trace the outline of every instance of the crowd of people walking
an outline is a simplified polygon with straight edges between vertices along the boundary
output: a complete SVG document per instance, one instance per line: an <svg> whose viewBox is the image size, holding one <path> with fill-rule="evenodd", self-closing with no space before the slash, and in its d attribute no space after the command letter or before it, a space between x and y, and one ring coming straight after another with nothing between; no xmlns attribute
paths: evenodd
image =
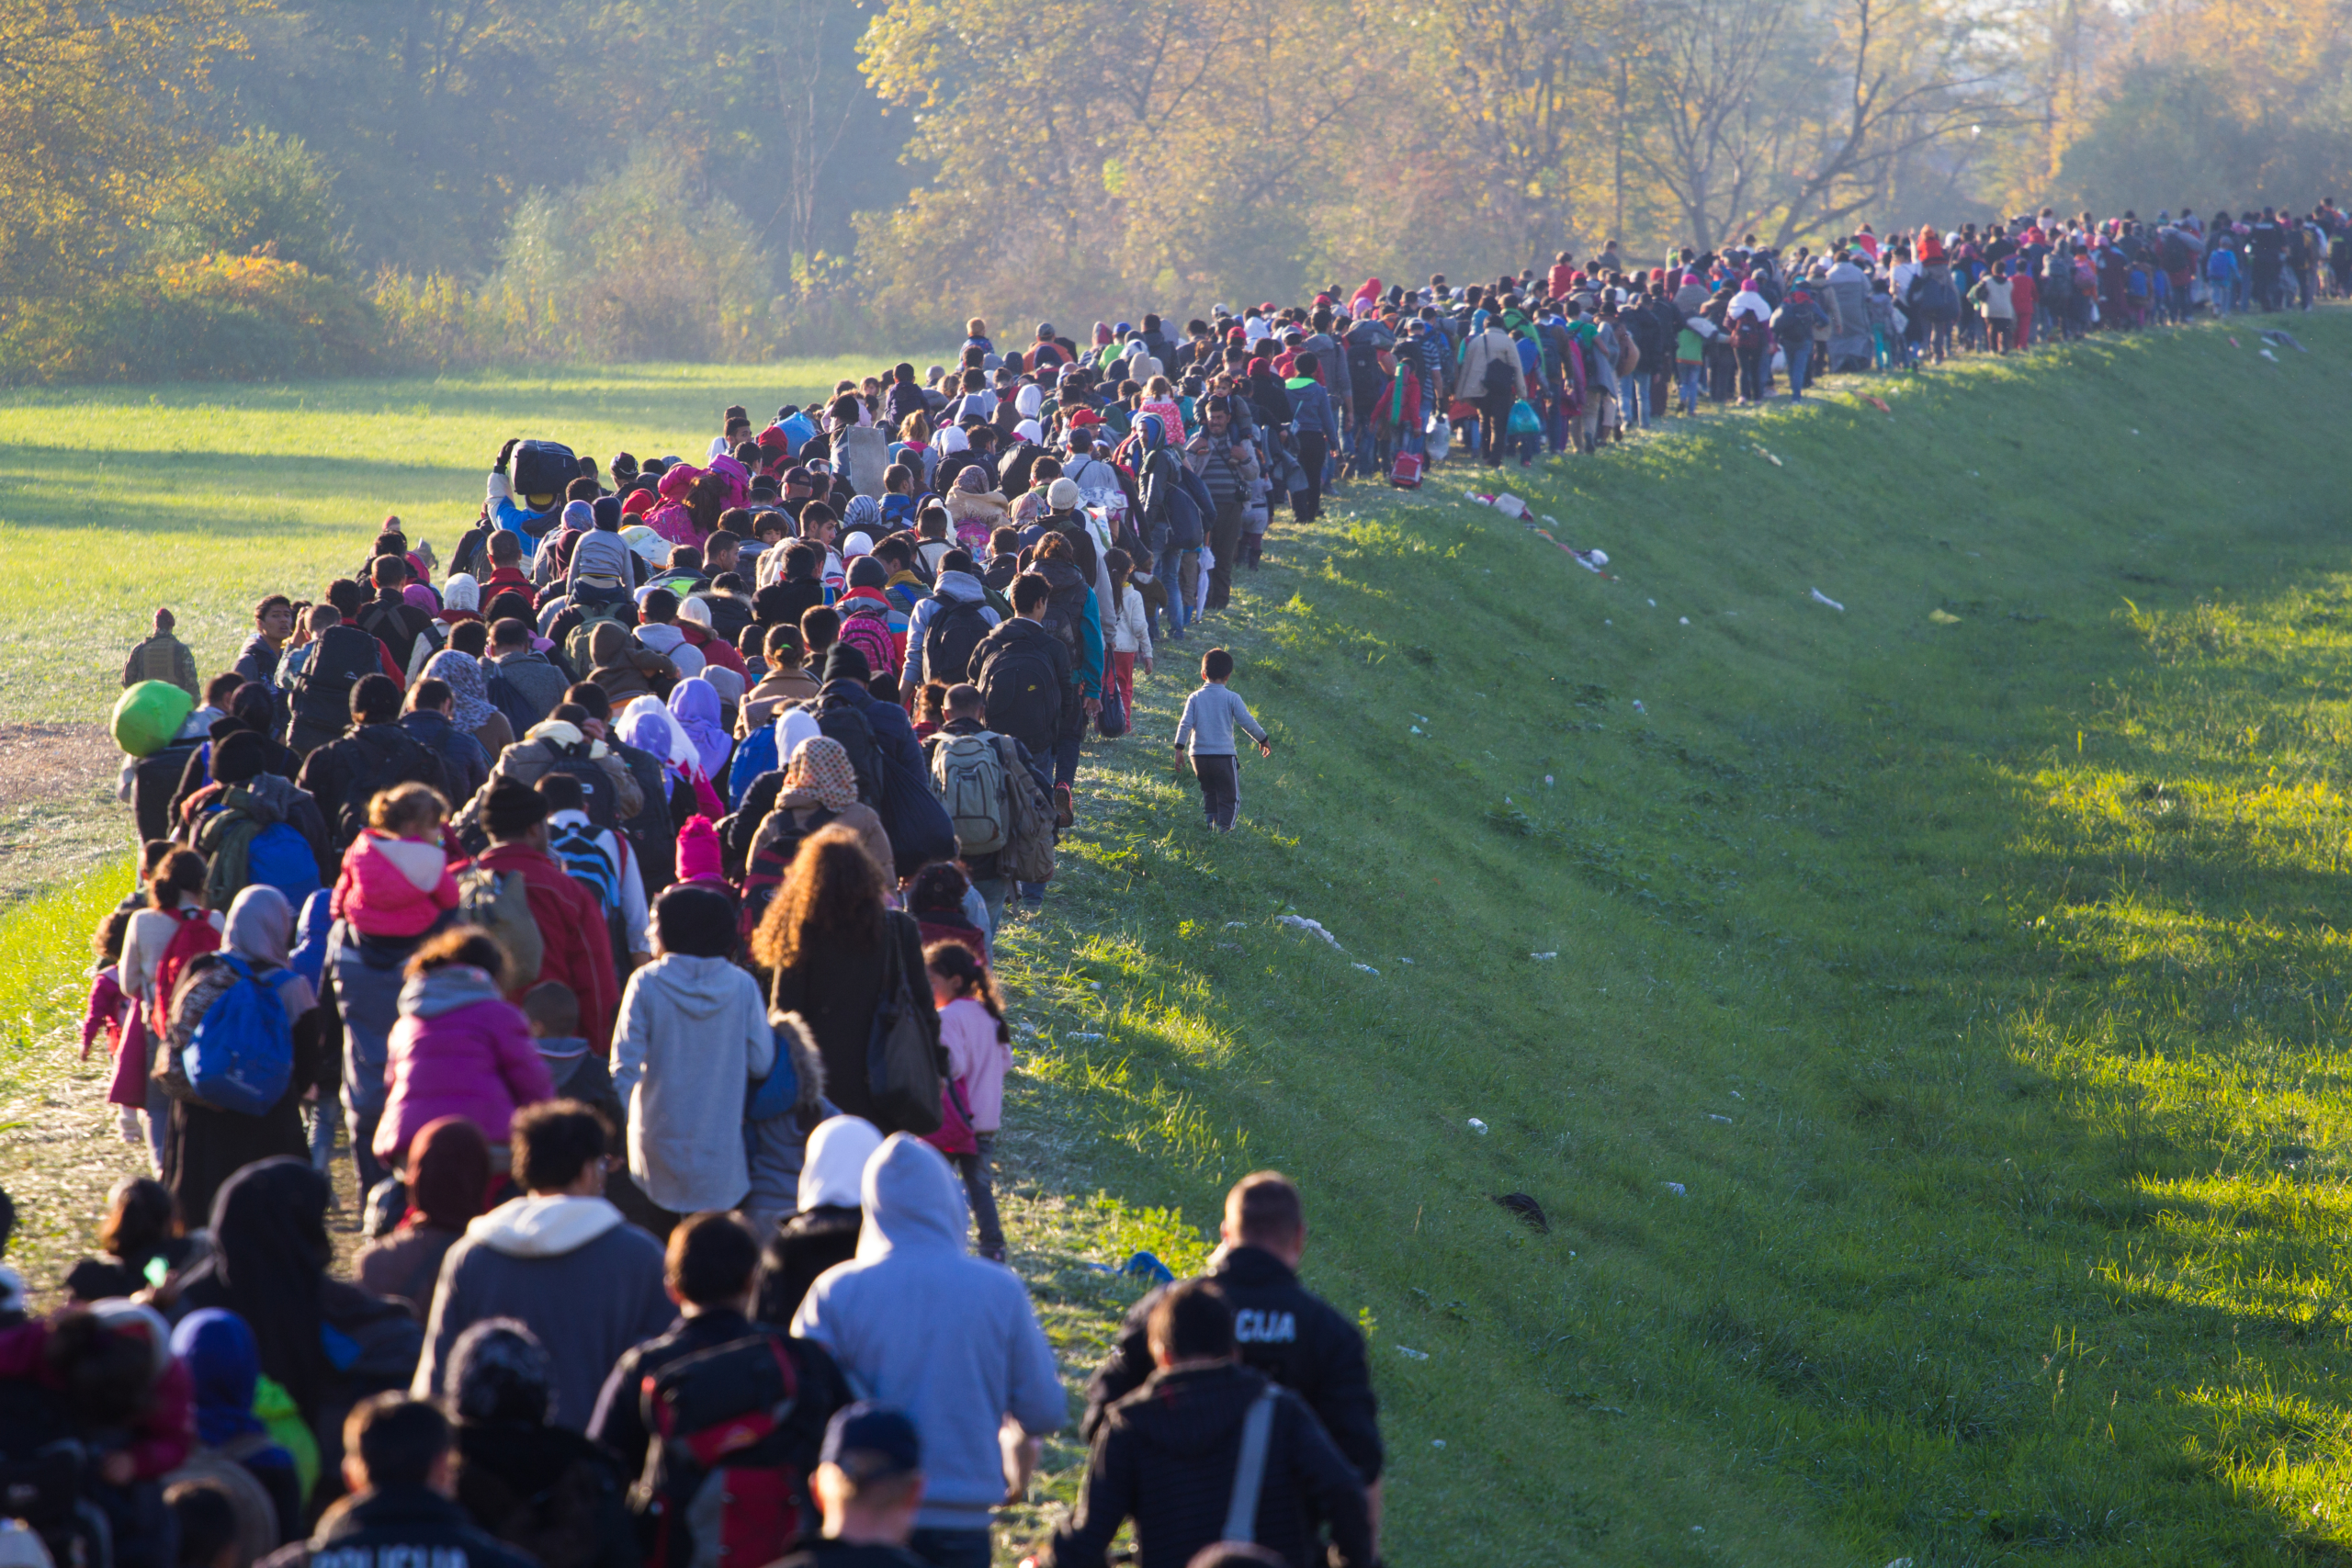
<svg viewBox="0 0 2352 1568"><path fill-rule="evenodd" d="M1306 523L1349 483L1415 488L1431 466L1593 452L1641 425L1845 371L1894 370L2230 311L2296 309L2352 285L2352 232L2331 201L2311 214L2057 216L1791 248L1743 245L1635 266L1615 248L1476 284L1328 289L1303 302L998 336L975 319L953 366L901 364L767 418L730 406L690 456L582 455L555 438L499 444L478 515L441 537L391 517L315 599L269 592L233 655L199 660L165 609L128 660L115 723L140 849L139 885L97 929L83 1054L107 1053L109 1103L153 1169L119 1186L62 1310L38 1317L0 1269L0 1494L21 1521L5 1549L87 1568L407 1563L403 1551L569 1568L989 1563L993 1509L1027 1495L1041 1440L1069 1423L1056 1359L1009 1257L994 1171L1013 1039L996 974L1000 936L1048 897L1087 746L1138 745L1136 686L1213 627L1283 514ZM1384 1450L1362 1336L1298 1281L1308 1230L1298 1187L1265 1171L1232 1190L1211 1269L1146 1298L1087 1390L1083 1489L1037 1561L1094 1568L1129 1521L1143 1565L1377 1560ZM1201 789L1203 832L1240 820L1242 743L1272 752L1231 651L1204 645L1171 745ZM367 1242L339 1275L327 1222L346 1158Z"/></svg>

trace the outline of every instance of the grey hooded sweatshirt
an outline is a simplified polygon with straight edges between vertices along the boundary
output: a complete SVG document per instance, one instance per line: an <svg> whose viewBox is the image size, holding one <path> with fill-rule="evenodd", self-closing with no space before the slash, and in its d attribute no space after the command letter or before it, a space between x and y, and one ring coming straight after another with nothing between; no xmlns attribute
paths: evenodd
<svg viewBox="0 0 2352 1568"><path fill-rule="evenodd" d="M613 1086L626 1111L629 1171L652 1202L677 1214L733 1208L742 1201L751 1187L744 1136L744 1094L747 1077L765 1077L775 1062L775 1041L759 984L728 959L669 953L631 975L623 995L612 1047Z"/></svg>
<svg viewBox="0 0 2352 1568"><path fill-rule="evenodd" d="M792 1332L824 1345L865 1397L902 1409L922 1434L926 1486L917 1529L985 1529L1005 1490L998 1433L1006 1414L1033 1437L1059 1429L1069 1413L1054 1359L1020 1279L1007 1268L970 1256L966 1248L967 1215L960 1183L940 1154L919 1139L901 1134L891 1136L865 1166L861 1192L865 1218L856 1257L819 1277L794 1314Z"/></svg>

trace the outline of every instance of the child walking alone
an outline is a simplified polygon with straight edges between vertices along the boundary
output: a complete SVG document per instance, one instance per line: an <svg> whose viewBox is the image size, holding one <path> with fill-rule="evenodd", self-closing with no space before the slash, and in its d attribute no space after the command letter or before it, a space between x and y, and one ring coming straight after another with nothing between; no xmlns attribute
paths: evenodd
<svg viewBox="0 0 2352 1568"><path fill-rule="evenodd" d="M1272 757L1271 742L1243 700L1227 685L1234 670L1234 659L1227 649L1208 649L1202 660L1203 685L1188 697L1173 744L1182 754L1189 742L1191 764L1201 787L1207 825L1217 831L1231 831L1238 807L1238 765L1235 741L1237 728L1252 737L1261 756Z"/></svg>
<svg viewBox="0 0 2352 1568"><path fill-rule="evenodd" d="M952 940L931 943L924 951L928 977L940 1021L942 1044L950 1058L950 1076L961 1088L972 1134L973 1151L948 1156L962 1179L978 1233L978 1255L996 1262L1006 1262L1007 1254L992 1183L992 1148L1001 1126L1005 1076L1012 1065L1011 1038L1000 1000L985 967L971 946Z"/></svg>

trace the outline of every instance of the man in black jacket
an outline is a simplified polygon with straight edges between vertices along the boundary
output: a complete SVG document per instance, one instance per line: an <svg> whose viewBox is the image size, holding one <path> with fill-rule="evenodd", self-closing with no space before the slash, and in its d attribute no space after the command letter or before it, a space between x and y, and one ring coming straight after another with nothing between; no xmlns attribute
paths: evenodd
<svg viewBox="0 0 2352 1568"><path fill-rule="evenodd" d="M965 676L982 692L986 728L1019 740L1035 767L1051 768L1068 716L1068 699L1074 687L1074 661L1067 646L1043 625L1043 617L1053 594L1052 585L1042 574L1024 572L1011 584L1014 617L991 629L974 649ZM1049 771L1037 773L1040 789L1050 793L1055 782Z"/></svg>
<svg viewBox="0 0 2352 1568"><path fill-rule="evenodd" d="M1097 1429L1079 1509L1038 1560L1051 1568L1103 1568L1112 1539L1124 1520L1134 1519L1137 1568L1182 1568L1204 1548L1219 1541L1251 1540L1296 1568L1330 1562L1341 1568L1366 1568L1375 1557L1370 1517L1359 1477L1299 1396L1239 1362L1236 1314L1215 1282L1193 1279L1159 1293L1148 1317L1149 1348L1156 1370L1144 1386L1112 1406ZM1317 1537L1322 1522L1331 1529L1329 1558Z"/></svg>
<svg viewBox="0 0 2352 1568"><path fill-rule="evenodd" d="M682 1314L667 1331L633 1348L621 1357L605 1381L586 1433L609 1450L628 1476L650 1473L656 1438L643 1418L644 1392L665 1369L695 1355L764 1336L790 1359L795 1376L795 1393L784 1427L763 1440L763 1459L780 1464L792 1478L801 1538L815 1535L815 1512L805 1480L816 1467L831 1416L849 1401L847 1386L830 1353L816 1341L789 1337L781 1327L753 1323L747 1315L760 1258L760 1244L744 1222L730 1213L706 1213L691 1217L671 1233L666 1248L664 1286ZM781 1555L794 1541L771 1542L772 1555ZM706 1362L724 1374L725 1365Z"/></svg>
<svg viewBox="0 0 2352 1568"><path fill-rule="evenodd" d="M365 676L351 687L352 728L344 738L314 750L305 760L295 784L311 794L325 820L338 859L366 827L368 804L376 795L401 783L418 782L433 786L452 801L461 799L442 760L400 728L401 689L389 678L379 673Z"/></svg>
<svg viewBox="0 0 2352 1568"><path fill-rule="evenodd" d="M350 1494L327 1510L311 1539L284 1548L262 1561L263 1568L402 1568L427 1563L460 1563L469 1568L535 1568L533 1560L511 1550L472 1524L455 1498L449 1423L432 1404L386 1393L368 1400L354 1410L345 1424L343 1473Z"/></svg>
<svg viewBox="0 0 2352 1568"><path fill-rule="evenodd" d="M383 643L396 666L403 671L409 670L417 637L435 635L431 615L406 601L402 593L410 577L410 569L402 557L378 556L368 568L377 595L358 612L357 625Z"/></svg>
<svg viewBox="0 0 2352 1568"><path fill-rule="evenodd" d="M367 632L346 623L343 612L331 603L312 604L306 618L311 637L299 672L294 676L288 695L290 718L285 741L294 751L304 754L339 737L346 727L354 684L369 674L390 672L389 657L383 645Z"/></svg>
<svg viewBox="0 0 2352 1568"><path fill-rule="evenodd" d="M1207 1275L1234 1309L1242 1363L1296 1393L1320 1419L1337 1447L1362 1477L1375 1533L1378 1528L1384 1454L1363 1339L1353 1323L1298 1282L1297 1272L1307 1234L1297 1188L1280 1174L1264 1170L1243 1179L1228 1193L1221 1232L1222 1246ZM1091 1440L1103 1423L1110 1407L1144 1384L1153 1372L1148 1329L1156 1306L1175 1286L1146 1297L1130 1313L1115 1346L1091 1380L1081 1433Z"/></svg>

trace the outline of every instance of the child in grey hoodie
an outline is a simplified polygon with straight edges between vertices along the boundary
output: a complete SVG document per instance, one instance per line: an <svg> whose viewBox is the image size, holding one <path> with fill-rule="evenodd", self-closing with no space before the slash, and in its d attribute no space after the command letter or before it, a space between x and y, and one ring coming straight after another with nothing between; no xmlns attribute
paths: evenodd
<svg viewBox="0 0 2352 1568"><path fill-rule="evenodd" d="M1208 650L1202 660L1203 685L1187 698L1173 745L1182 753L1189 739L1192 767L1202 790L1207 824L1216 830L1231 831L1238 807L1238 781L1236 728L1252 737L1261 756L1272 757L1271 742L1243 700L1227 686L1235 663L1229 651L1220 648Z"/></svg>
<svg viewBox="0 0 2352 1568"><path fill-rule="evenodd" d="M743 1134L745 1080L768 1076L775 1063L775 1043L760 987L732 959L738 936L730 900L707 887L684 883L666 890L654 908L657 960L632 974L622 998L613 1045L614 1088L626 1111L629 1172L652 1203L676 1215L735 1208L752 1189Z"/></svg>

